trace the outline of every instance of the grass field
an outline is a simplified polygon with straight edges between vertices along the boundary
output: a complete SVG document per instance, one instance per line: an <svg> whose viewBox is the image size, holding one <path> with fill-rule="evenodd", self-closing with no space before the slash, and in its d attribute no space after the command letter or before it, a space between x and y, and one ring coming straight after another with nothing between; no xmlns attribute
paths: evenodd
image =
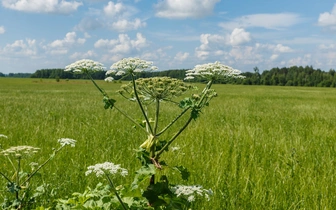
<svg viewBox="0 0 336 210"><path fill-rule="evenodd" d="M214 195L209 202L205 200L195 204L194 209L334 209L336 205L336 108L336 89L330 88L213 85L219 94L204 111L199 119L191 124L173 145L182 148L173 154L168 154L163 157L170 165L183 165L191 171L191 178L183 184L199 184L214 191ZM0 134L8 135L8 139L1 138L0 143L3 148L18 145L29 145L41 148L41 152L32 161L41 162L47 158L54 147L58 146L57 139L65 137L77 139L76 148L67 148L58 155L41 172L41 176L34 178L34 182L50 184L56 193L55 198L64 198L74 192L83 192L86 186L94 187L99 180L93 177L85 177L86 166L107 161L119 163L130 171L130 176L118 180L119 184L132 181L132 172L140 167L133 150L138 147L146 138L140 130L133 127L132 123L113 110L104 110L101 95L89 81L81 80L57 81L53 80L0 78ZM121 83L107 83L97 81L117 102L118 106L140 118L140 113L136 106L131 106L115 93ZM176 113L177 108L167 105L163 123ZM9 174L10 168L4 157L0 157L0 170ZM171 182L182 183L176 174L170 174ZM1 179L0 202L4 193L5 180Z"/></svg>

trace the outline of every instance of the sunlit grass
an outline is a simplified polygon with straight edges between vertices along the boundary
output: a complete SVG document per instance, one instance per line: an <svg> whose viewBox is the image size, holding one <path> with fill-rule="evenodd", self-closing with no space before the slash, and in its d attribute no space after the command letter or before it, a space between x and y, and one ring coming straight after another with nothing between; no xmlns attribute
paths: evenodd
<svg viewBox="0 0 336 210"><path fill-rule="evenodd" d="M336 177L335 173L336 159L335 129L336 125L336 89L326 88L279 87L215 85L219 96L213 99L209 107L205 109L198 120L193 122L172 146L179 146L180 150L163 156L170 165L183 165L191 171L191 177L185 184L201 184L205 188L210 188L215 192L210 202L201 201L193 208L198 209L333 209L336 204ZM86 167L101 162L109 161L120 164L131 172L140 166L133 152L147 138L140 129L134 128L133 124L113 110L104 110L101 95L89 81L83 80L56 81L52 80L0 78L0 134L8 135L8 139L0 139L3 148L19 145L29 145L42 148L40 153L31 161L40 162L47 158L53 148L58 146L57 139L66 137L78 140L75 148L67 148L42 170L39 178L34 178L36 182L50 183L57 192L56 198L65 197L76 191L82 192L87 185L94 186L98 181L92 177L85 177ZM140 113L136 106L131 106L115 93L121 83L107 83L97 81L117 101L117 105L133 115L140 117ZM178 108L167 105L167 112L161 122L168 122L167 118L172 117ZM10 170L8 163L0 156L1 170ZM170 172L171 182L182 183L178 176ZM4 189L5 183L2 178L0 185ZM126 180L131 181L131 174ZM4 192L0 191L0 199Z"/></svg>

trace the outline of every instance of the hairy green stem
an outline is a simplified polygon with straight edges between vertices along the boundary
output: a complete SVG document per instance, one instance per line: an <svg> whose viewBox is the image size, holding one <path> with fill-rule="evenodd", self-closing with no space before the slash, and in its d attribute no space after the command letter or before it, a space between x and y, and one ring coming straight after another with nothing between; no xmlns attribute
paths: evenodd
<svg viewBox="0 0 336 210"><path fill-rule="evenodd" d="M104 96L108 97L107 93L101 88L100 88L89 73L87 73L87 75L95 86L103 95Z"/></svg>
<svg viewBox="0 0 336 210"><path fill-rule="evenodd" d="M138 95L136 88L135 79L133 74L131 74L133 86L134 93L137 101L142 113L145 118L145 120L149 128L151 134L153 135L153 131L152 126L151 126L148 118L143 107Z"/></svg>
<svg viewBox="0 0 336 210"><path fill-rule="evenodd" d="M201 94L202 94L202 96L200 100L197 104L197 107L200 106L205 98L207 92L211 87L213 83L213 80L210 80L207 84L205 88L203 90Z"/></svg>
<svg viewBox="0 0 336 210"><path fill-rule="evenodd" d="M39 170L47 164L50 160L54 158L54 156L65 146L61 146L58 150L54 151L54 153L42 164L32 173L25 179L26 180L22 182L22 185L28 182Z"/></svg>
<svg viewBox="0 0 336 210"><path fill-rule="evenodd" d="M188 120L182 128L167 142L161 149L161 150L157 152L154 158L154 159L158 159L159 157L170 144L185 130L193 118L192 115L191 115Z"/></svg>
<svg viewBox="0 0 336 210"><path fill-rule="evenodd" d="M131 121L137 126L143 130L144 132L148 133L146 129L137 122L131 117L122 110L118 108L118 107L114 105L114 108L127 118Z"/></svg>
<svg viewBox="0 0 336 210"><path fill-rule="evenodd" d="M20 169L21 157L18 157L18 167L16 173L16 185L19 186L20 186L20 176L19 178ZM19 198L19 192L17 191L15 191L17 201Z"/></svg>
<svg viewBox="0 0 336 210"><path fill-rule="evenodd" d="M109 183L113 190L117 198L121 204L124 210L127 210L127 208L117 192L117 190L116 190L114 185L112 181L108 175L109 174L105 173L106 176L109 182Z"/></svg>
<svg viewBox="0 0 336 210"><path fill-rule="evenodd" d="M173 120L164 128L158 133L157 132L156 136L159 136L163 133L169 128L181 117L191 108L189 107L185 109Z"/></svg>
<svg viewBox="0 0 336 210"><path fill-rule="evenodd" d="M6 175L1 172L0 171L0 175L2 175L6 180L12 184L14 183L6 176Z"/></svg>
<svg viewBox="0 0 336 210"><path fill-rule="evenodd" d="M156 135L157 130L158 126L159 117L160 109L160 102L157 98L156 101L156 107L155 118L154 127L154 131L153 135Z"/></svg>
<svg viewBox="0 0 336 210"><path fill-rule="evenodd" d="M113 106L113 107L127 118L133 122L134 124L142 129L147 133L147 132L143 127L127 114L123 111L114 105ZM102 94L105 97L109 98L108 94L101 88L98 85L93 79L91 75L89 74L87 74L87 75L95 86Z"/></svg>

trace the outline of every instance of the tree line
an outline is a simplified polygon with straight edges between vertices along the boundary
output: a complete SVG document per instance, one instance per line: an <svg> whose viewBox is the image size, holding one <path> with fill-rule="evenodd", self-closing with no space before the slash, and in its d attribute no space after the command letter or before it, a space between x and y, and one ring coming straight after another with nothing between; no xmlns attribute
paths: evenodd
<svg viewBox="0 0 336 210"><path fill-rule="evenodd" d="M226 84L258 85L288 86L299 86L322 87L336 87L336 77L335 70L331 69L327 72L320 69L315 69L311 66L291 66L293 67L273 68L269 70L264 70L261 74L258 67L254 67L253 72L245 72L241 74L247 78L243 79L235 79L218 81L219 83ZM42 78L69 79L87 79L85 75L81 74L74 74L69 72L65 72L64 69L57 68L59 69L44 69L36 70L34 74L26 73L11 73L6 75L0 72L0 77L19 77ZM137 76L142 78L167 76L184 80L187 69L173 69L173 70L145 72L140 72ZM92 77L95 79L101 80L105 78L105 71L93 73ZM125 77L124 80L128 80L131 78ZM203 82L201 79L196 82ZM116 77L115 79L120 79L120 77Z"/></svg>

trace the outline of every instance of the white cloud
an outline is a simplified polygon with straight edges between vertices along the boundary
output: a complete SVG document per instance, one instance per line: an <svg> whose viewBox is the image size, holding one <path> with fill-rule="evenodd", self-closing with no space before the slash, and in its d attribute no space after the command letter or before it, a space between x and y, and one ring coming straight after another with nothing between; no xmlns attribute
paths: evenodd
<svg viewBox="0 0 336 210"><path fill-rule="evenodd" d="M283 44L278 44L274 47L274 51L277 52L284 53L293 52L293 51L290 47L282 45Z"/></svg>
<svg viewBox="0 0 336 210"><path fill-rule="evenodd" d="M311 54L305 54L304 56L300 56L289 60L287 63L288 66L303 66L312 65L312 58Z"/></svg>
<svg viewBox="0 0 336 210"><path fill-rule="evenodd" d="M281 44L273 45L275 44L266 44L256 43L255 45L256 49L266 52L265 51L271 52L269 51L276 53L286 53L293 52L294 50L287 46L285 46Z"/></svg>
<svg viewBox="0 0 336 210"><path fill-rule="evenodd" d="M182 52L178 52L174 58L174 60L180 61L180 62L184 61L189 57L189 53L185 52L184 53Z"/></svg>
<svg viewBox="0 0 336 210"><path fill-rule="evenodd" d="M280 29L292 26L297 24L301 22L302 18L297 14L289 13L278 13L274 14L258 14L248 15L240 17L228 22L223 22L218 25L224 28L224 29L231 30L235 28L239 28L260 27L270 29Z"/></svg>
<svg viewBox="0 0 336 210"><path fill-rule="evenodd" d="M115 16L119 14L124 10L126 9L124 5L121 3L120 2L115 4L114 2L109 1L107 5L103 8L104 12L107 16Z"/></svg>
<svg viewBox="0 0 336 210"><path fill-rule="evenodd" d="M133 22L125 19L121 20L116 21L118 22L113 22L111 26L111 29L115 30L119 32L123 32L131 30L135 30L146 26L146 23L141 21L140 19L136 18Z"/></svg>
<svg viewBox="0 0 336 210"><path fill-rule="evenodd" d="M336 28L336 4L334 4L334 6L331 12L329 13L330 12L325 12L319 15L318 24L321 26L335 26Z"/></svg>
<svg viewBox="0 0 336 210"><path fill-rule="evenodd" d="M43 47L48 53L53 54L67 54L69 49L75 45L83 45L86 41L86 39L82 38L77 38L77 36L75 32L70 32L66 34L64 39L60 40L56 40L47 45Z"/></svg>
<svg viewBox="0 0 336 210"><path fill-rule="evenodd" d="M270 58L270 60L274 61L275 60L280 56L277 54L272 54Z"/></svg>
<svg viewBox="0 0 336 210"><path fill-rule="evenodd" d="M115 3L111 1L109 1L107 5L103 8L103 11L106 16L110 18L113 17L115 17L119 19L126 19L134 15L138 12L138 9L132 6L124 4L121 2Z"/></svg>
<svg viewBox="0 0 336 210"><path fill-rule="evenodd" d="M17 40L13 42L15 43L9 44L8 44L3 48L2 53L4 53L6 55L10 55L29 56L35 56L37 53L36 40L28 39L24 40Z"/></svg>
<svg viewBox="0 0 336 210"><path fill-rule="evenodd" d="M137 39L131 40L130 37L126 34L119 34L118 39L107 40L101 39L99 40L94 44L95 48L102 48L107 50L111 53L118 57L122 55L126 55L139 51L143 48L147 46L146 38L140 33L137 33L136 38Z"/></svg>
<svg viewBox="0 0 336 210"><path fill-rule="evenodd" d="M70 58L75 60L84 59L89 59L97 56L97 55L94 51L90 50L84 53L78 52L77 52L71 55Z"/></svg>
<svg viewBox="0 0 336 210"><path fill-rule="evenodd" d="M334 49L336 48L336 45L335 44L331 44L327 45L325 44L321 44L317 47L321 50L325 50Z"/></svg>
<svg viewBox="0 0 336 210"><path fill-rule="evenodd" d="M200 38L201 45L195 49L195 54L198 59L202 59L203 60L207 59L210 54L210 52L219 51L225 49L230 43L230 36L228 35L220 36L222 35L214 34L202 34L201 33Z"/></svg>
<svg viewBox="0 0 336 210"><path fill-rule="evenodd" d="M82 38L78 38L77 40L77 36L75 32L71 32L67 33L64 39L60 40L56 40L51 43L50 42L50 47L54 48L58 48L70 46L77 43L80 44L84 44L86 40Z"/></svg>
<svg viewBox="0 0 336 210"><path fill-rule="evenodd" d="M15 10L27 12L42 13L52 13L69 14L74 11L76 11L79 6L83 5L82 2L73 1L57 0L2 0L2 3L3 7Z"/></svg>
<svg viewBox="0 0 336 210"><path fill-rule="evenodd" d="M207 16L211 14L213 10L216 3L220 2L220 0L168 0L165 0L161 1L155 5L156 12L156 16L164 18L176 19L193 18L199 18Z"/></svg>
<svg viewBox="0 0 336 210"><path fill-rule="evenodd" d="M4 34L5 32L5 28L2 26L0 26L0 34Z"/></svg>
<svg viewBox="0 0 336 210"><path fill-rule="evenodd" d="M244 29L240 28L235 28L232 32L230 36L230 44L234 46L236 45L240 45L251 41L251 38L250 33L245 31Z"/></svg>

